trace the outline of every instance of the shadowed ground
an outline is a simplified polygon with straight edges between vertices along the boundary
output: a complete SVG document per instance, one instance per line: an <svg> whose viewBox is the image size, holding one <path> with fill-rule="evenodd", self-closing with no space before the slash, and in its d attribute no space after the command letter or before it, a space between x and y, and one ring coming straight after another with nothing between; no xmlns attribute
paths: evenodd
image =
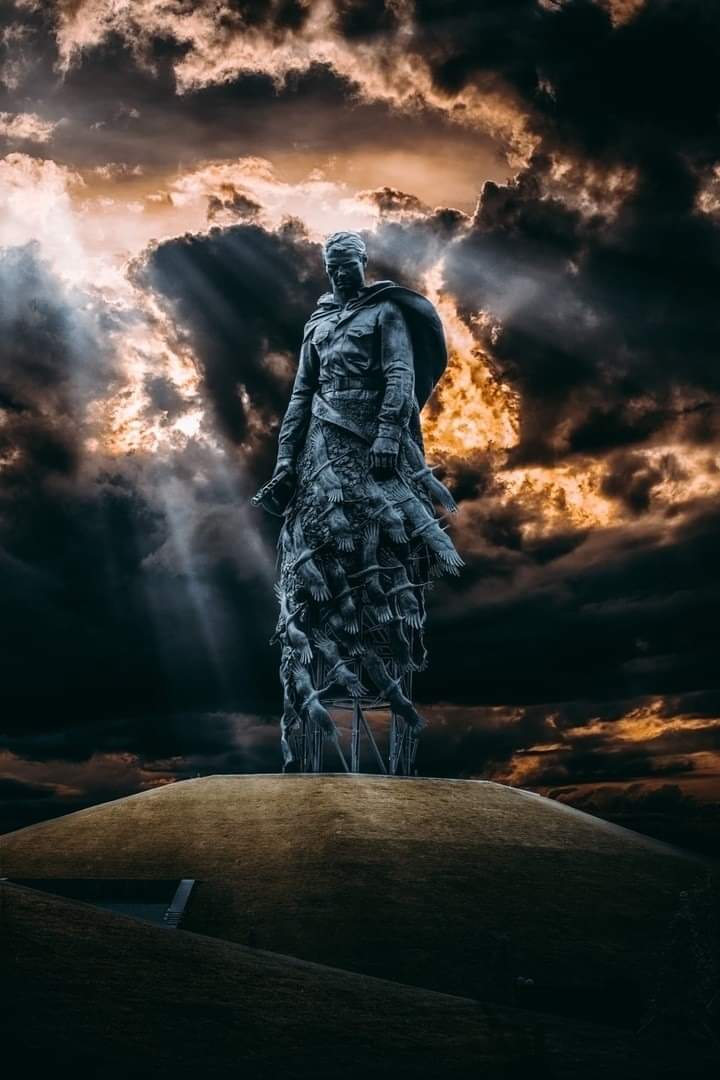
<svg viewBox="0 0 720 1080"><path fill-rule="evenodd" d="M0 887L0 924L2 935L3 1060L22 1062L22 1076L157 1077L329 1078L359 1080L379 1074L402 1078L526 1078L675 1078L707 1075L708 1061L670 1058L623 1032L459 999L356 975L180 931L171 931L7 884Z"/></svg>
<svg viewBox="0 0 720 1080"><path fill-rule="evenodd" d="M191 877L199 879L183 925L186 929L333 966L458 995L601 1019L632 1028L638 1022L657 978L658 958L681 891L699 883L707 872L702 862L679 851L529 793L485 782L346 776L292 776L207 777L161 788L0 837L1 872L8 877Z"/></svg>

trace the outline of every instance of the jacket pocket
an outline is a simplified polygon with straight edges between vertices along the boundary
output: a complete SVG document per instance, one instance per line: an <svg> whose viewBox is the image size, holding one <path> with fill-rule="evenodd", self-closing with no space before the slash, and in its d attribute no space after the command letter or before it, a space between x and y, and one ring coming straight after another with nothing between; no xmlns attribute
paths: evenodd
<svg viewBox="0 0 720 1080"><path fill-rule="evenodd" d="M313 343L317 345L321 345L326 342L326 341L334 329L331 325L322 325L313 330L312 339Z"/></svg>
<svg viewBox="0 0 720 1080"><path fill-rule="evenodd" d="M368 323L367 322L350 324L346 329L347 336L357 339L364 339L369 340L374 333L375 327L374 323Z"/></svg>

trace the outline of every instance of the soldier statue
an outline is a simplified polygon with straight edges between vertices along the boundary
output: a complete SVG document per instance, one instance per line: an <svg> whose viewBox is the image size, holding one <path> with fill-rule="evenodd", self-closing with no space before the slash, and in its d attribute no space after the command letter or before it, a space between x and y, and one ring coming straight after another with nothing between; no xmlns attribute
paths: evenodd
<svg viewBox="0 0 720 1080"><path fill-rule="evenodd" d="M305 328L293 391L279 434L277 462L272 478L253 501L284 517L279 543L279 619L275 636L282 646L280 670L284 702L280 737L286 769L297 759L298 737L309 728L337 739L337 732L327 707L335 692L352 699L381 701L415 734L423 724L408 694L411 674L427 664L423 638L426 587L443 572L458 574L462 561L432 509L435 502L449 512L456 509L452 496L425 463L419 413L448 362L442 324L431 302L418 293L388 280L365 284L367 253L362 236L353 232L336 232L324 244L325 267L333 291L323 294Z"/></svg>

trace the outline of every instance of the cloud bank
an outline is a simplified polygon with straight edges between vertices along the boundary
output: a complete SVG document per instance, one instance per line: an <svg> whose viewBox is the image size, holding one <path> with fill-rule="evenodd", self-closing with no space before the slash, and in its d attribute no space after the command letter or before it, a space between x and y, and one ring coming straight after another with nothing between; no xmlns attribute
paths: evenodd
<svg viewBox="0 0 720 1080"><path fill-rule="evenodd" d="M50 7L17 2L3 32L3 70L0 247L0 568L10 609L5 624L3 796L10 815L42 813L202 771L275 769L276 658L266 643L272 627L273 525L248 508L248 497L271 470L276 430L289 392L302 325L323 284L321 234L343 224L365 232L374 277L393 277L431 295L443 317L451 353L449 372L423 417L427 447L461 504L454 535L468 566L460 581L435 588L429 625L432 666L416 687L431 720L417 763L426 775L489 776L599 807L619 785L636 802L670 783L710 798L717 785L719 395L716 284L720 268L717 13L695 0L504 2L168 3L57 2ZM382 172L403 127L422 134L411 161L428 163L423 192ZM477 199L453 206L441 183L475 174Z"/></svg>

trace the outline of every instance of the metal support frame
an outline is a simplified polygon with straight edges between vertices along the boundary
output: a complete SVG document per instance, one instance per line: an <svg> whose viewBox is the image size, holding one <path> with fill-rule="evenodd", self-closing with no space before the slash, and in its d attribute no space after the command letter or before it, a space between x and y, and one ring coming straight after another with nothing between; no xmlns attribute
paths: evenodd
<svg viewBox="0 0 720 1080"><path fill-rule="evenodd" d="M418 737L403 719L392 711L390 703L381 696L368 693L352 698L345 694L323 693L321 699L327 710L350 714L349 750L347 757L339 738L329 740L319 726L306 714L301 717L299 727L289 735L294 756L302 772L314 773L342 771L359 774L362 746L366 745L379 771L387 775L414 775ZM387 751L384 756L367 715L376 711L387 711L391 713ZM316 687L333 689L326 663L322 655L316 650L313 660L313 682ZM377 649L394 679L400 677L401 673L389 649L380 645ZM412 699L412 673L402 676L401 686L407 697ZM362 680L363 666L360 657L346 660Z"/></svg>
<svg viewBox="0 0 720 1080"><path fill-rule="evenodd" d="M293 752L302 772L319 773L324 771L356 773L361 772L361 752L364 744L370 752L379 772L388 775L413 775L418 743L418 738L402 718L391 712L388 745L385 756L366 713L377 711L390 711L389 703L370 697L351 702L325 701L328 710L349 711L351 719L349 738L349 756L345 752L341 740L341 732L336 739L328 739L319 726L308 717L302 717L298 731L290 735Z"/></svg>

